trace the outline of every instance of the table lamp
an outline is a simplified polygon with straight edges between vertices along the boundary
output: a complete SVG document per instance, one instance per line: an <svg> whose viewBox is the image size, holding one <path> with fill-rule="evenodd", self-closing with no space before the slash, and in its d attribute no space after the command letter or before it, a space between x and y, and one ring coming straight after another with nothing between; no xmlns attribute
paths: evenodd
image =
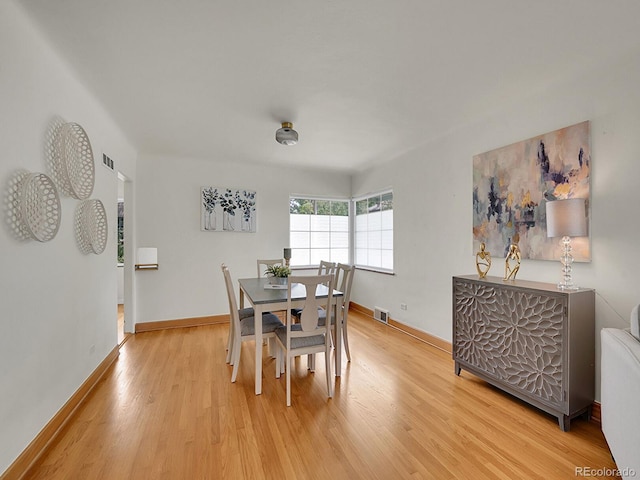
<svg viewBox="0 0 640 480"><path fill-rule="evenodd" d="M587 236L587 230L585 199L581 198L568 199L551 201L546 203L547 237L562 237L561 244L563 250L561 254L560 260L562 264L562 281L558 284L558 288L564 290L578 290L577 286L573 284L571 273L573 260L571 253L571 237Z"/></svg>

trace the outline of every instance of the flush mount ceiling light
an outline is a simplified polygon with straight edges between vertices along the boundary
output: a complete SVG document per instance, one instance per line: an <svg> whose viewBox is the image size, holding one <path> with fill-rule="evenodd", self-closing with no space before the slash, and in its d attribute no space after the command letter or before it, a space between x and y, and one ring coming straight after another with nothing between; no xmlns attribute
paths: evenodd
<svg viewBox="0 0 640 480"><path fill-rule="evenodd" d="M294 145L298 142L298 134L293 128L293 124L290 122L282 122L282 127L277 130L275 136L277 142L281 144L289 146Z"/></svg>

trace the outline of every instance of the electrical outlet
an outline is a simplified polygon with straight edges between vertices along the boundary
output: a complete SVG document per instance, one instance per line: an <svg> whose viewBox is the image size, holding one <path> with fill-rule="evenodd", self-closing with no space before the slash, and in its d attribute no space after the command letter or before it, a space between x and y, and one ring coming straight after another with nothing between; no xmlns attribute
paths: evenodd
<svg viewBox="0 0 640 480"><path fill-rule="evenodd" d="M400 309L403 310L405 310L406 312L407 308L407 304L405 303L401 303L400 305Z"/></svg>

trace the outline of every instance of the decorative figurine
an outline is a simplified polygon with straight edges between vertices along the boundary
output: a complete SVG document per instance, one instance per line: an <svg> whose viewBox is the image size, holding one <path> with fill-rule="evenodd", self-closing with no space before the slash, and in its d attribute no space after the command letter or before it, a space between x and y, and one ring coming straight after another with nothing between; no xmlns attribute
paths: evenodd
<svg viewBox="0 0 640 480"><path fill-rule="evenodd" d="M504 281L511 280L515 280L518 271L520 267L521 259L521 253L519 248L517 244L511 244L509 248L509 252L505 261L505 274ZM510 263L510 259L515 261L515 265L512 267Z"/></svg>
<svg viewBox="0 0 640 480"><path fill-rule="evenodd" d="M476 266L479 277L481 279L485 278L491 266L491 255L489 251L485 251L485 244L483 241L480 246L480 250L476 254Z"/></svg>

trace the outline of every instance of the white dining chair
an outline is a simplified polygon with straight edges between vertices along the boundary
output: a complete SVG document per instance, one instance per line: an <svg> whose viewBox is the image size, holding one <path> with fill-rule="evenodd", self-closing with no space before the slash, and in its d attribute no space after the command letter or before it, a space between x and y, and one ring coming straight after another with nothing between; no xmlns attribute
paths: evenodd
<svg viewBox="0 0 640 480"><path fill-rule="evenodd" d="M223 263L221 267L223 272L229 305L230 313L230 339L228 346L227 362L233 366L231 381L236 381L240 361L241 349L241 343L245 341L255 340L255 323L254 316L248 316L241 319L229 270ZM276 329L284 326L281 320L275 315L269 312L265 312L262 316L261 326L262 330L263 338L273 338Z"/></svg>
<svg viewBox="0 0 640 480"><path fill-rule="evenodd" d="M257 275L259 279L265 275L266 268L273 265L285 265L284 259L268 259L264 260L259 258L257 261ZM278 310L277 314L281 316L280 318L283 319L285 318L284 312Z"/></svg>
<svg viewBox="0 0 640 480"><path fill-rule="evenodd" d="M287 321L285 326L277 328L275 332L276 354L276 378L280 378L282 372L286 375L286 400L287 406L291 406L291 359L297 356L324 352L326 361L326 370L327 390L329 399L333 396L333 377L331 369L330 350L330 328L326 325L319 325L319 306L328 311L333 300L333 275L315 275L311 276L297 276L289 277L287 308ZM299 323L293 323L291 313L292 307L291 290L293 284L303 284L307 290ZM316 298L316 292L318 285L326 285L328 293L326 298Z"/></svg>
<svg viewBox="0 0 640 480"><path fill-rule="evenodd" d="M267 267L274 265L285 265L284 259L257 259L257 277L260 278L265 275L266 266Z"/></svg>
<svg viewBox="0 0 640 480"><path fill-rule="evenodd" d="M234 323L230 322L230 327L228 337L227 346L227 350L226 363L231 363L232 352L233 330L233 324ZM253 308L249 307L247 308L243 308L238 310L238 315L240 320L243 320L245 318L252 317L254 316L254 312ZM222 266L224 269L225 265L223 262Z"/></svg>
<svg viewBox="0 0 640 480"><path fill-rule="evenodd" d="M351 292L355 270L355 266L347 264L338 263L335 275L335 285L337 290L343 292L342 305L338 313L338 317L341 322L341 329L344 348L349 362L351 358L348 339L348 316ZM326 322L326 311L319 312L321 324ZM331 324L333 327L334 337L335 339L335 317L332 313L331 318Z"/></svg>
<svg viewBox="0 0 640 480"><path fill-rule="evenodd" d="M348 337L348 317L351 291L353 280L355 273L355 266L347 264L338 263L334 279L334 289L343 292L342 305L338 310L338 317L340 320L341 334L345 351L349 362L351 361L350 351ZM336 320L333 312L331 315L331 337L334 343L337 338L336 333ZM326 310L319 310L319 323L324 325L326 321ZM308 366L312 371L315 367L315 355L310 355L308 359Z"/></svg>
<svg viewBox="0 0 640 480"><path fill-rule="evenodd" d="M334 274L336 270L336 263L328 261L321 260L319 264L318 273L316 274L321 275L330 274Z"/></svg>
<svg viewBox="0 0 640 480"><path fill-rule="evenodd" d="M336 263L328 261L321 260L318 267L317 275L324 275L328 274L330 275L334 275L336 271ZM299 317L302 309L298 308L294 308L291 312L292 316L294 317L294 321L299 321Z"/></svg>

